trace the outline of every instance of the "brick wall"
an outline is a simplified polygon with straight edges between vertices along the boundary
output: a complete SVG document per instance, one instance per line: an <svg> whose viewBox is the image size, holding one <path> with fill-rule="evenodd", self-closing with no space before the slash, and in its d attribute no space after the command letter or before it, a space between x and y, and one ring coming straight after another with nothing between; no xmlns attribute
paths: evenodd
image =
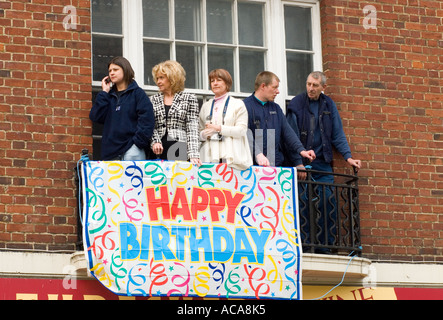
<svg viewBox="0 0 443 320"><path fill-rule="evenodd" d="M73 170L83 147L91 145L91 125L88 116L91 105L91 67L90 2L81 0L57 1L38 0L26 1L0 1L0 229L0 248L47 250L74 250L76 240L76 203ZM68 6L75 6L76 12L69 10Z"/></svg>
<svg viewBox="0 0 443 320"><path fill-rule="evenodd" d="M322 0L321 15L324 69L329 77L327 92L337 102L355 158L363 159L363 168L360 173L360 199L364 256L375 259L443 261L443 127L443 70L443 2L406 0L364 1ZM91 126L88 116L91 105L91 48L89 0L13 0L0 3L0 248L55 250L73 250L76 242L76 204L73 170L83 147L92 147ZM78 24L75 29L66 29L63 23L70 13L63 13L63 9L70 4L77 9ZM375 6L377 18L374 29L365 29L363 25L372 26L371 12L363 12L366 5ZM338 171L347 166L336 156Z"/></svg>
<svg viewBox="0 0 443 320"><path fill-rule="evenodd" d="M324 69L330 79L327 93L337 102L354 156L363 160L363 169L360 173L360 199L363 251L364 256L375 259L431 261L443 261L443 81L443 2L406 0L360 1L321 0L321 9ZM365 7L369 5L375 7L376 11L364 11ZM337 161L337 166L345 166Z"/></svg>

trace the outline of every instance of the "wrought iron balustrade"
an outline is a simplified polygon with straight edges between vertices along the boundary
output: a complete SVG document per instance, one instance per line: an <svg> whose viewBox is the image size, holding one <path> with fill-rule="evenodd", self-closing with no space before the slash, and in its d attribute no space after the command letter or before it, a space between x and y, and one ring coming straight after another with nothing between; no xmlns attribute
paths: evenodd
<svg viewBox="0 0 443 320"><path fill-rule="evenodd" d="M303 248L303 252L309 253L342 254L354 254L361 255L360 219L358 193L358 176L354 170L354 175L350 175L310 170L303 170L307 173L307 177L305 181L299 180L298 185L300 230ZM325 182L327 174L333 177L333 182Z"/></svg>
<svg viewBox="0 0 443 320"><path fill-rule="evenodd" d="M299 180L298 185L300 231L304 253L329 253L348 254L352 252L361 256L360 218L358 196L358 178L357 174L351 175L324 172L312 170L304 170L307 174L307 178L303 181ZM75 180L78 209L78 217L77 229L78 237L77 248L83 250L82 233L82 223L80 217L82 198L79 188L80 186L80 176L75 167ZM322 182L323 179L313 178L324 175L332 175L334 179L333 183L326 182ZM88 155L87 150L84 150L83 155Z"/></svg>

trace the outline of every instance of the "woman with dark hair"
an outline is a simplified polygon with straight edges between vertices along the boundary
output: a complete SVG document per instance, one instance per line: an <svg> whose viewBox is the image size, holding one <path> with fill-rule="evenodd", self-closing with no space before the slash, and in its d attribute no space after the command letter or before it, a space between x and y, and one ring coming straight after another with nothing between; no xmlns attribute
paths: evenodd
<svg viewBox="0 0 443 320"><path fill-rule="evenodd" d="M90 112L90 119L95 122L104 124L102 140L101 156L102 160L146 160L146 155L144 149L149 147L150 141L154 127L154 116L152 104L146 94L138 85L134 79L134 72L128 60L123 57L116 57L109 62L108 67L109 75L103 78L102 83L102 91L98 94L95 102Z"/></svg>
<svg viewBox="0 0 443 320"><path fill-rule="evenodd" d="M229 94L232 84L232 78L228 71L221 69L215 69L209 73L209 79L210 85L215 97L203 104L200 114L200 139L203 143L200 150L201 158L203 162L224 162L230 167L241 170L249 168L253 163L247 137L248 121L248 113L243 101L230 96Z"/></svg>

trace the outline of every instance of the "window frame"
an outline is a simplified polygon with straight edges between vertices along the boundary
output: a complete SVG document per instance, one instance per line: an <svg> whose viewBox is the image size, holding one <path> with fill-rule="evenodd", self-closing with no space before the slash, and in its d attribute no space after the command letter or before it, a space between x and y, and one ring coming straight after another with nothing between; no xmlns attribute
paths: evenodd
<svg viewBox="0 0 443 320"><path fill-rule="evenodd" d="M172 57L176 56L175 52L176 44L197 43L204 48L202 55L202 89L186 89L186 91L192 92L206 100L211 98L213 94L209 89L209 84L206 76L209 72L208 65L207 46L213 47L234 48L234 76L236 87L232 89L232 95L241 98L249 96L253 92L239 92L240 86L240 49L260 50L264 51L264 69L276 73L280 79L280 92L275 101L285 110L286 101L292 99L293 96L288 95L287 76L286 43L285 32L284 13L284 5L311 8L312 48L314 70L322 71L322 61L320 15L320 0L283 0L279 1L271 0L234 0L233 11L232 10L234 24L233 31L233 44L212 43L207 41L206 28L206 0L201 5L202 41L175 40L175 31L174 10L174 0L169 0L170 10L169 26L170 30L170 38L166 41L172 45L170 51ZM130 61L135 73L137 82L149 95L158 92L158 87L144 84L145 73L144 68L144 53L143 48L145 40L155 41L156 38L143 37L143 19L142 0L122 0L122 15L123 55ZM238 2L263 3L264 35L263 47L240 45L238 37ZM100 87L101 83L97 81L92 81L93 87ZM101 35L103 34L92 32L92 35ZM280 21L280 23L269 23L273 21ZM162 37L161 42L167 43ZM170 58L165 56L165 60Z"/></svg>
<svg viewBox="0 0 443 320"><path fill-rule="evenodd" d="M292 6L296 6L304 8L311 8L311 19L312 41L312 51L305 50L287 49L286 45L285 26L283 21L281 33L283 37L280 42L284 56L281 61L283 61L281 73L282 77L280 79L286 84L288 83L287 74L287 57L286 52L312 53L313 62L313 71L323 71L321 38L320 7L320 1L291 1L287 0L281 2L280 6L281 10L281 16L284 17L284 5ZM284 95L286 101L290 101L295 96L289 94L287 84L284 87L284 94L281 89L281 95ZM285 105L282 100L281 106Z"/></svg>

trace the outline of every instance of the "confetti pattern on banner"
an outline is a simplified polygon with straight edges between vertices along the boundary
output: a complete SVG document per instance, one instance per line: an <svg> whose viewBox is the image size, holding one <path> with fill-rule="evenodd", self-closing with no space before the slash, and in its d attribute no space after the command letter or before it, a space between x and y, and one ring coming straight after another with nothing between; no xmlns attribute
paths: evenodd
<svg viewBox="0 0 443 320"><path fill-rule="evenodd" d="M150 161L126 161L110 162L88 161L82 166L84 247L89 269L92 275L115 294L131 296L168 296L222 298L279 299L301 299L301 252L296 198L297 188L295 169L290 168L254 167L241 172L223 164L206 163L199 168L186 162Z"/></svg>

